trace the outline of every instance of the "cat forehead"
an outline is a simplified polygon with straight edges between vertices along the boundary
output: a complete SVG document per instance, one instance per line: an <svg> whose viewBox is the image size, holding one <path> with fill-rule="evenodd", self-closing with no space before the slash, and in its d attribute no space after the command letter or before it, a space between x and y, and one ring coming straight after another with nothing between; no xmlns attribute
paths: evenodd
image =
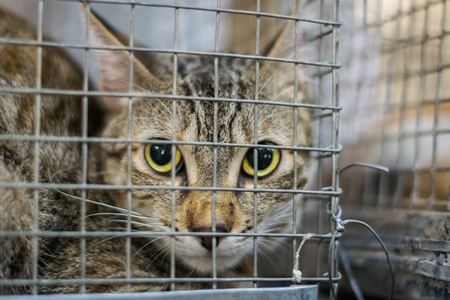
<svg viewBox="0 0 450 300"><path fill-rule="evenodd" d="M177 72L182 78L186 78L189 75L196 74L198 75L206 72L214 75L216 62L219 72L224 72L229 75L234 74L241 78L250 71L254 72L256 63L254 59L248 59L236 57L223 57L205 56L183 55L178 57Z"/></svg>
<svg viewBox="0 0 450 300"><path fill-rule="evenodd" d="M185 131L194 130L196 138L211 140L216 125L219 140L228 141L233 140L232 136L242 135L248 138L253 137L256 119L261 131L269 131L277 128L286 129L282 132L292 131L290 121L286 121L283 115L287 113L292 113L292 108L275 105L259 104L255 98L269 100L272 90L271 83L266 84L267 77L267 66L262 64L260 72L262 78L256 77L256 64L254 60L229 57L221 57L217 58L208 56L179 56L177 64L177 96L187 96L186 99L172 100L164 97L158 98L147 98L138 100L133 111L135 120L153 120L160 131L165 131L170 127L174 118L173 101L176 101L176 122L178 129ZM164 65L156 72L151 73L158 74L167 87L167 93L172 94L173 59L159 62ZM258 94L256 96L256 79L261 82ZM201 97L205 99L189 99L189 97ZM254 100L257 105L246 102Z"/></svg>
<svg viewBox="0 0 450 300"><path fill-rule="evenodd" d="M188 56L186 57L181 57L177 66L177 73L179 85L179 91L180 95L205 97L214 97L240 99L250 99L255 97L255 87L256 83L255 68L255 61L238 58L223 57L217 58L206 56L198 57Z"/></svg>
<svg viewBox="0 0 450 300"><path fill-rule="evenodd" d="M218 111L218 119L227 122L231 119L238 118L242 115L248 116L250 111L255 107L239 100L267 99L266 90L260 90L256 96L256 64L254 60L230 57L224 57L181 55L177 59L177 85L176 96L215 98L211 101L205 100L192 100L188 99L177 101L177 110L182 118L187 113L195 114L206 117L214 112L215 103L217 103ZM167 94L173 94L173 58L166 56L161 56L157 66L151 66L147 65L154 75L160 78L163 88ZM172 100L163 98L157 99L145 99L146 102L151 101L155 111L159 110L172 116ZM147 87L150 92L153 87Z"/></svg>
<svg viewBox="0 0 450 300"><path fill-rule="evenodd" d="M265 140L278 141L286 143L291 140L293 134L292 111L287 109L280 111L275 111L276 106L270 105L256 105L249 103L243 103L238 100L234 102L229 102L185 99L177 100L148 98L139 100L133 107L133 127L138 138L155 138L172 139L175 124L175 133L178 139L188 141L206 141L211 142L215 141L227 143L252 143L256 133L258 140ZM174 115L172 104L176 100L176 109ZM255 131L255 121L257 126Z"/></svg>

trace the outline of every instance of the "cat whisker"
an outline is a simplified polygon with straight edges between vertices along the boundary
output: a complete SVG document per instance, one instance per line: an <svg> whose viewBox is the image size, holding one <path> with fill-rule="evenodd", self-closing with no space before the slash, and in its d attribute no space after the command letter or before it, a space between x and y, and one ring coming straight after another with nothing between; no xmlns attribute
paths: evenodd
<svg viewBox="0 0 450 300"><path fill-rule="evenodd" d="M57 175L67 171L75 169L75 167L67 167L69 168L62 169L50 175L49 182L52 183L53 183L53 180Z"/></svg>
<svg viewBox="0 0 450 300"><path fill-rule="evenodd" d="M157 73L158 72L160 76L159 78L161 78L166 82L167 86L171 91L173 95L173 84L171 84L164 74L160 69L157 69Z"/></svg>
<svg viewBox="0 0 450 300"><path fill-rule="evenodd" d="M94 246L99 244L110 240L116 238L118 238L118 236L112 235L114 236L107 237L102 239L98 241L91 245L93 245ZM124 232L124 228L120 227L107 227L109 228L105 228L105 230L113 232L117 231L122 232ZM131 230L131 232L136 232L135 230Z"/></svg>
<svg viewBox="0 0 450 300"><path fill-rule="evenodd" d="M265 75L270 68L273 63L273 61L269 61L266 66L264 70L260 76L260 83L263 80ZM270 80L266 80L265 84L262 85L265 86L269 81ZM260 93L261 89L261 87L259 91ZM259 93L258 94L259 96Z"/></svg>
<svg viewBox="0 0 450 300"><path fill-rule="evenodd" d="M164 224L160 222L156 223L150 223L152 224L147 223L144 223L138 222L131 220L130 221L126 220L113 220L114 222L123 223L129 223L136 226L137 227L146 227L150 229L155 229L151 226L158 225L162 225Z"/></svg>
<svg viewBox="0 0 450 300"><path fill-rule="evenodd" d="M186 275L186 277L190 277L194 275L195 274L195 270L194 269L190 269L187 271L189 271Z"/></svg>
<svg viewBox="0 0 450 300"><path fill-rule="evenodd" d="M275 218L283 215L292 214L292 204L293 204L292 200L290 200L282 204L274 210L271 213L268 217L269 219L271 218Z"/></svg>
<svg viewBox="0 0 450 300"><path fill-rule="evenodd" d="M260 94L263 91L266 86L275 75L281 70L282 66L282 64L280 64L280 66L272 73L259 90L257 96L258 94L258 99ZM270 63L266 69L265 70L260 79L261 80L263 79L266 72L269 68L272 63L271 61ZM256 96L255 94L254 98Z"/></svg>
<svg viewBox="0 0 450 300"><path fill-rule="evenodd" d="M79 200L84 201L88 203L94 204L96 205L105 207L122 212L128 213L129 211L125 209L124 209L111 205L101 202L94 201L69 194L61 191L57 189L54 190L68 197ZM132 211L130 211L131 214L135 216L142 216L142 215L136 212Z"/></svg>
<svg viewBox="0 0 450 300"><path fill-rule="evenodd" d="M283 237L266 237L260 240L263 246L265 243L269 243L277 245L281 247L287 247L291 245L291 243L287 241L291 238Z"/></svg>
<svg viewBox="0 0 450 300"><path fill-rule="evenodd" d="M286 88L277 95L272 98L271 101L274 101L287 92L293 89L291 88L293 87L290 87Z"/></svg>
<svg viewBox="0 0 450 300"><path fill-rule="evenodd" d="M111 217L104 220L110 223L118 223L122 224L125 223L125 224L129 223L134 226L139 227L147 227L150 229L154 229L154 228L150 226L160 225L164 225L163 224L159 222L147 223L143 223L132 220L129 221L121 218L122 219L115 219L116 216ZM122 226L122 230L124 230L127 228L123 227ZM120 215L118 216L122 216L124 215ZM151 219L152 221L155 219Z"/></svg>
<svg viewBox="0 0 450 300"><path fill-rule="evenodd" d="M111 218L105 219L108 221L114 220L112 217L123 217L125 219L121 219L125 222L127 222L126 218L130 215L127 213L94 213L85 216L86 218L90 217L99 216L112 216ZM138 218L143 219L144 219L152 221L157 220L157 218L147 217L148 216L143 216ZM153 223L159 225L163 223ZM130 222L136 222L137 225L138 223L139 222L133 221ZM136 218L136 216L134 216L132 217ZM144 224L143 222L142 224Z"/></svg>
<svg viewBox="0 0 450 300"><path fill-rule="evenodd" d="M277 209L273 210L270 216L276 216L287 213L291 213L293 200L289 200L277 207Z"/></svg>
<svg viewBox="0 0 450 300"><path fill-rule="evenodd" d="M151 217L146 215L141 214L140 216L135 216L135 218L138 218L142 220L142 219L151 221L155 221L159 220L159 219L155 217ZM160 222L159 222L156 224L164 224Z"/></svg>
<svg viewBox="0 0 450 300"><path fill-rule="evenodd" d="M151 257L150 264L153 264L154 261L163 254L161 260L164 260L167 255L171 252L170 249L170 248L172 248L165 244L161 245L160 244L157 248L156 246L157 251L153 253L155 254L154 255L152 259ZM146 247L152 243L148 243L144 246ZM165 237L160 237L160 239L167 238ZM152 242L155 241L154 239ZM144 248L143 246L142 249Z"/></svg>
<svg viewBox="0 0 450 300"><path fill-rule="evenodd" d="M272 73L259 90L258 93L258 98L259 96L259 95L270 81L281 69L283 67L283 63L280 63L280 66ZM261 80L263 79L265 74L272 64L273 62L272 60L267 66L263 73L260 77L260 81ZM287 59L291 59L294 57L295 53L287 57Z"/></svg>
<svg viewBox="0 0 450 300"><path fill-rule="evenodd" d="M281 256L280 251L272 251L278 247L285 247L290 245L285 241L281 241L283 245L280 245L280 241L276 241L265 239L262 240L257 243L259 244L260 242L262 247L258 247L257 250L258 254L263 254L266 259L274 265L271 256L269 256L269 253L276 256L278 260L282 260L285 259Z"/></svg>
<svg viewBox="0 0 450 300"><path fill-rule="evenodd" d="M272 230L272 228L275 228L280 226L281 225L287 225L287 224L289 221L289 219L286 219L286 220L270 222L268 222L262 225L262 229L264 229L260 231L265 232L269 231L267 230ZM278 230L280 229L279 227Z"/></svg>
<svg viewBox="0 0 450 300"><path fill-rule="evenodd" d="M287 210L283 210L276 213L268 216L266 220L263 222L269 222L273 220L277 221L281 218L285 219L289 218L292 219L293 214L291 210L289 209L290 210L285 209Z"/></svg>
<svg viewBox="0 0 450 300"><path fill-rule="evenodd" d="M269 100L275 102L278 98L288 92L293 90L294 84L290 85L292 86L289 86L276 95ZM318 77L317 75L315 76L310 77L307 79L298 80L297 83L299 85L306 83L311 82ZM261 115L269 104L264 104L258 113L259 113L258 117ZM266 82L263 86L259 92L260 93L261 91L265 86L268 82L266 80ZM297 99L298 103L303 102L302 99ZM268 80L270 80L275 74L274 72ZM275 72L278 72L279 68L278 70Z"/></svg>
<svg viewBox="0 0 450 300"><path fill-rule="evenodd" d="M167 112L166 116L169 117L173 116L172 115L172 110L164 103L158 98L152 98L158 100L166 111ZM150 94L154 94L150 91L149 91L142 87L135 84L133 86L139 89L144 92L146 92ZM172 92L173 94L173 91Z"/></svg>
<svg viewBox="0 0 450 300"><path fill-rule="evenodd" d="M90 217L101 216L109 215L114 216L124 216L124 217L128 216L128 214L122 213L105 212L103 213L97 213L89 214L85 216L86 218Z"/></svg>
<svg viewBox="0 0 450 300"><path fill-rule="evenodd" d="M101 221L102 222L106 223L107 222L111 222L115 217L120 216L124 216L121 214L117 214L117 215L114 213L93 213L95 214L90 214L85 216L86 219L90 217L101 216L106 216L110 215L111 217L106 218L102 218ZM81 220L81 218L77 219L80 220Z"/></svg>
<svg viewBox="0 0 450 300"><path fill-rule="evenodd" d="M279 256L278 256L280 251L276 251L279 249L292 247L291 243L287 242L285 238L265 238L258 240L258 253L268 253L276 255L279 259L279 260L283 260L283 258Z"/></svg>
<svg viewBox="0 0 450 300"><path fill-rule="evenodd" d="M164 80L167 84L167 85L172 92L173 95L173 84L169 82L169 81L159 69L158 72L161 76L160 78L164 79Z"/></svg>
<svg viewBox="0 0 450 300"><path fill-rule="evenodd" d="M258 232L266 232L279 231L283 229L284 228L288 229L289 224L292 219L292 214L291 212L287 212L287 213L275 215L271 216L262 222L258 227Z"/></svg>
<svg viewBox="0 0 450 300"><path fill-rule="evenodd" d="M264 261L265 263L268 262L273 266L275 266L275 263L273 262L273 258L264 250L260 248L259 247L257 251L258 255L262 255L264 257ZM277 259L280 259L280 255L276 252L273 253L276 255Z"/></svg>
<svg viewBox="0 0 450 300"><path fill-rule="evenodd" d="M292 219L291 215L284 215L276 218L272 218L264 220L265 221L261 223L259 227L268 229L272 227L277 226L281 224L286 224L292 220Z"/></svg>
<svg viewBox="0 0 450 300"><path fill-rule="evenodd" d="M145 248L152 243L162 238L165 238L162 236L160 237L153 238L148 242L146 243L135 252L133 256L133 259Z"/></svg>
<svg viewBox="0 0 450 300"><path fill-rule="evenodd" d="M85 216L88 217L94 216L107 215L120 216L127 217L130 215L127 210L127 212L121 213L114 213L110 212L104 213L105 212L99 213L95 213L87 215ZM158 218L151 217L144 215L135 216L131 215L133 217L141 219L149 220L154 221L154 220L158 220ZM157 224L161 224L163 223L159 223Z"/></svg>
<svg viewBox="0 0 450 300"><path fill-rule="evenodd" d="M252 117L255 115L254 111L255 113L255 106L258 104L249 104L251 105L251 109L249 109L247 115L246 114L245 120L252 122Z"/></svg>
<svg viewBox="0 0 450 300"><path fill-rule="evenodd" d="M171 109L168 108L166 104L161 101L161 99L157 98L152 98L160 102L162 106L166 111L167 113L164 115L168 118L170 118L172 117L172 113ZM150 94L154 94L150 91L149 91L142 87L137 85L138 84L133 84L133 86L141 91ZM113 126L110 127L113 128L114 128L122 125L128 122L128 120L126 120L126 121L118 123ZM126 81L120 80L124 82Z"/></svg>

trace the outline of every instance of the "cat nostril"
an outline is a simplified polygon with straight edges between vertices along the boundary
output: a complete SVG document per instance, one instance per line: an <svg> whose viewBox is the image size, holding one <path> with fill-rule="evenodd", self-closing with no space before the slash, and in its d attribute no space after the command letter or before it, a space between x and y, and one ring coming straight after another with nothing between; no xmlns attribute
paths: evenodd
<svg viewBox="0 0 450 300"><path fill-rule="evenodd" d="M202 246L209 251L212 251L213 246L212 246L214 241L213 236L202 236L203 237L200 237ZM226 233L230 231L229 230L225 223L218 223L216 226L216 232ZM193 232L212 232L212 227L194 227L190 230ZM218 236L216 236L216 247L218 246L220 241L222 237Z"/></svg>

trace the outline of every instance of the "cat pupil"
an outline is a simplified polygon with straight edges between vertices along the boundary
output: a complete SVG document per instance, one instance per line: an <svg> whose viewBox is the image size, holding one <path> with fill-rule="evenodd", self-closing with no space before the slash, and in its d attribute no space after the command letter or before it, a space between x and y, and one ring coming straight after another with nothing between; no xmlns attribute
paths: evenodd
<svg viewBox="0 0 450 300"><path fill-rule="evenodd" d="M271 148L257 148L257 164L258 162L257 170L264 170L269 167L273 159L273 149ZM251 167L252 166L255 170L254 165L254 152L252 148L251 150L247 152L247 159Z"/></svg>
<svg viewBox="0 0 450 300"><path fill-rule="evenodd" d="M154 162L157 164L162 166L168 164L172 159L172 147L173 146L169 145L159 144L161 145L152 145L151 149L150 150L150 155Z"/></svg>

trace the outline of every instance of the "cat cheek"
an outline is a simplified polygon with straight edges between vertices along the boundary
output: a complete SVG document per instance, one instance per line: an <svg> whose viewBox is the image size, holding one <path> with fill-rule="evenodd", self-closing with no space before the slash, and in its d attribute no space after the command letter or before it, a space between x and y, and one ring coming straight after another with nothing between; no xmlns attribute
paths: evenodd
<svg viewBox="0 0 450 300"><path fill-rule="evenodd" d="M109 173L105 175L105 181L107 184L116 185L122 185L126 184L126 177L123 176L123 173L119 172L114 172L116 173ZM113 170L119 170L119 169L118 165L117 168L110 168Z"/></svg>

